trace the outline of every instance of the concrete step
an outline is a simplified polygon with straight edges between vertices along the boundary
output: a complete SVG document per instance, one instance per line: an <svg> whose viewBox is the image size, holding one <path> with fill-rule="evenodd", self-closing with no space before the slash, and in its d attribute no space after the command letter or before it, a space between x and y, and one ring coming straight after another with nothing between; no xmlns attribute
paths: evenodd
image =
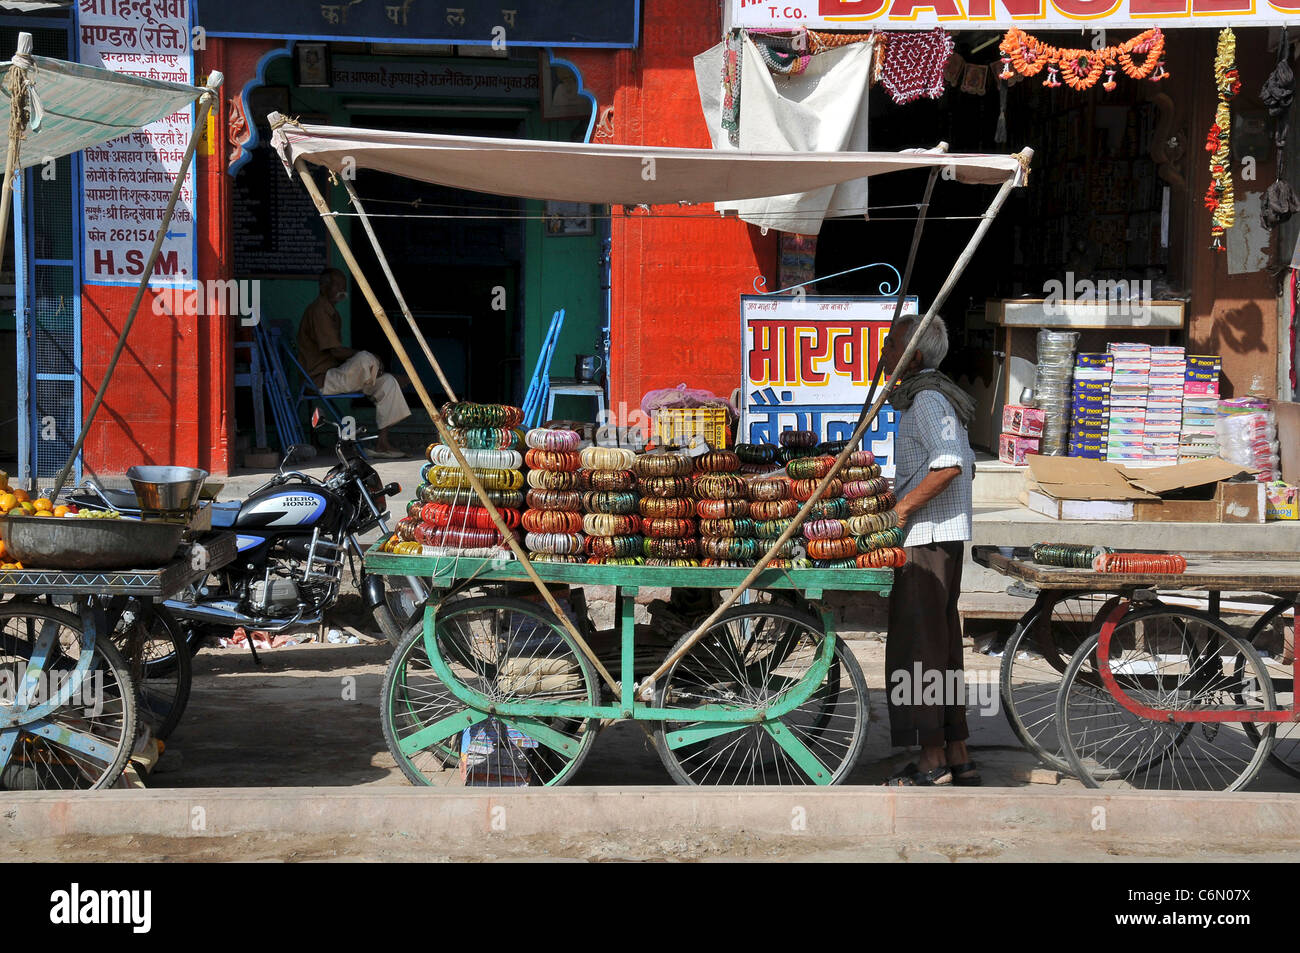
<svg viewBox="0 0 1300 953"><path fill-rule="evenodd" d="M1027 467L1010 465L983 454L978 454L976 462L976 467L972 490L973 499L976 505L999 503L1016 504L1020 493L1024 490Z"/></svg>

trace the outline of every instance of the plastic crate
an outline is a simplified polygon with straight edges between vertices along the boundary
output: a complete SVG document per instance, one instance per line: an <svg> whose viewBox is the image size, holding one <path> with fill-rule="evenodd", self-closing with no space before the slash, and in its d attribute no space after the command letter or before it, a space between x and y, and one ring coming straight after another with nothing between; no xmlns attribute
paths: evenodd
<svg viewBox="0 0 1300 953"><path fill-rule="evenodd" d="M654 430L656 442L662 445L668 444L687 445L695 434L701 436L711 449L724 449L728 447L727 410L721 407L683 409L669 408L657 410L654 415Z"/></svg>

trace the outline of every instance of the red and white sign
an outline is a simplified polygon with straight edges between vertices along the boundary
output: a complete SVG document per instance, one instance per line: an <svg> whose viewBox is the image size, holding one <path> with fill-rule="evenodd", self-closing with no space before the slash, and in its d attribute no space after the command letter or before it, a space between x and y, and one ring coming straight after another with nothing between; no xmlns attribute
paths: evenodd
<svg viewBox="0 0 1300 953"><path fill-rule="evenodd" d="M183 109L160 121L99 146L83 150L83 192L85 227L83 280L84 284L137 285L143 273L191 133L193 108ZM190 0L78 0L77 31L81 63L150 79L193 83ZM195 206L193 168L187 174L150 284L158 286L190 285L195 279Z"/></svg>
<svg viewBox="0 0 1300 953"><path fill-rule="evenodd" d="M1300 24L1300 0L1049 0L887 0L730 0L732 27L782 29L805 27L822 30L884 29L888 30L931 29L937 26L952 30L1023 28L1030 31L1067 28L1143 30L1159 25L1162 29L1197 27L1239 27Z"/></svg>

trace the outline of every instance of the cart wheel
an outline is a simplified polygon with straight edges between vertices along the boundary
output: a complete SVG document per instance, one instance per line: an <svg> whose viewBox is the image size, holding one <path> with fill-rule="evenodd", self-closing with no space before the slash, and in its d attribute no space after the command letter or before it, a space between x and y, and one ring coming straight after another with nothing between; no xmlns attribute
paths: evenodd
<svg viewBox="0 0 1300 953"><path fill-rule="evenodd" d="M1293 666L1289 663L1283 663L1274 655L1276 646L1271 638L1272 624L1295 604L1297 598L1294 594L1277 600L1273 606L1255 622L1245 638L1259 652L1272 677L1278 704L1283 708L1292 708L1294 703ZM1269 756L1270 763L1293 777L1300 777L1300 724L1292 722L1276 724L1273 748ZM1259 737L1258 727L1252 724L1246 727L1254 739ZM1270 656L1265 657L1262 651L1267 646Z"/></svg>
<svg viewBox="0 0 1300 953"><path fill-rule="evenodd" d="M0 790L68 790L112 787L125 768L135 741L137 720L135 688L126 662L108 637L96 638L92 647L86 647L80 618L63 609L22 601L0 604L0 676L6 684L3 711L10 710L23 692L23 677L41 676L37 692L22 704L31 709L54 698L60 686L74 688L70 698L43 717L38 716L14 728L0 728ZM81 687L74 686L73 674L86 651L92 652Z"/></svg>
<svg viewBox="0 0 1300 953"><path fill-rule="evenodd" d="M463 785L566 784L593 745L599 720L579 717L494 718L457 700L434 671L427 652L422 625L407 631L388 666L382 690L382 722L387 746L404 774L416 784ZM567 631L541 606L521 600L487 597L446 602L436 617L435 632L439 654L462 684L496 702L527 702L552 705L599 704L600 689L590 662L580 653ZM523 733L500 745L490 744L491 752L471 752L468 758L483 757L476 777L461 777L462 731L472 727L505 737L509 728Z"/></svg>
<svg viewBox="0 0 1300 953"><path fill-rule="evenodd" d="M1267 757L1272 744L1272 725L1253 731L1243 722L1168 722L1144 718L1126 709L1103 685L1096 666L1100 633L1092 635L1077 651L1067 669L1058 697L1056 714L1060 744L1073 773L1090 787L1166 790L1237 790L1249 783ZM1111 640L1109 666L1120 689L1137 703L1164 710L1193 711L1262 710L1274 707L1274 695L1265 667L1254 649L1225 625L1196 611L1160 605L1132 611L1116 625Z"/></svg>
<svg viewBox="0 0 1300 953"><path fill-rule="evenodd" d="M1056 699L1064 672L1074 652L1098 627L1118 596L1109 592L1086 593L1044 592L1016 626L1004 647L1000 667L999 690L1002 706L1011 728L1025 748L1050 767L1062 772L1071 771L1060 750L1056 726Z"/></svg>
<svg viewBox="0 0 1300 953"><path fill-rule="evenodd" d="M192 665L191 654L182 630L167 610L155 605L146 615L138 604L129 606L118 617L112 635L112 641L127 660L133 681L138 687L140 699L140 718L152 731L154 736L164 740L170 736L179 722L188 704L192 680Z"/></svg>
<svg viewBox="0 0 1300 953"><path fill-rule="evenodd" d="M867 685L857 662L842 640L836 639L830 664L813 694L801 705L783 716L754 723L685 720L656 723L654 738L664 765L679 784L695 785L837 784L852 770L865 739L868 719ZM773 604L731 607L663 677L655 688L655 708L693 709L714 705L741 712L779 705L783 694L805 680L828 639L815 619L792 609Z"/></svg>

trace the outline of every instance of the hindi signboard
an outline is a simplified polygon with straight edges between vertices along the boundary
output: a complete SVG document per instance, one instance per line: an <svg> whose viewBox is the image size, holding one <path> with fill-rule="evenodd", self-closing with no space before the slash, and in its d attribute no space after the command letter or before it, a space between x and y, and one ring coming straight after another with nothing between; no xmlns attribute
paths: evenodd
<svg viewBox="0 0 1300 953"><path fill-rule="evenodd" d="M85 284L137 285L144 270L190 137L194 114L192 106L110 142L84 150L82 167L85 234L83 246L83 280ZM78 0L76 29L81 63L143 78L193 84L190 0ZM192 168L187 174L151 280L153 286L192 286L196 278L196 259L194 178Z"/></svg>
<svg viewBox="0 0 1300 953"><path fill-rule="evenodd" d="M262 0L199 0L197 22L210 36L263 37L321 40L375 41L393 43L491 45L501 50L514 46L544 46L630 48L637 46L641 0L504 0L500 3L479 3L456 0L434 3L429 0Z"/></svg>
<svg viewBox="0 0 1300 953"><path fill-rule="evenodd" d="M871 27L887 30L928 30L940 27L948 31L973 30L1004 31L1016 26L1029 31L1070 29L1096 31L1107 29L1143 31L1159 25L1162 29L1294 25L1300 22L1300 0L1079 0L935 0L730 0L731 27L754 29L784 29L851 30Z"/></svg>
<svg viewBox="0 0 1300 953"><path fill-rule="evenodd" d="M897 299L890 297L741 295L741 304L745 384L739 442L778 443L781 431L810 429L824 441L845 440L852 435L880 358L881 345L889 329ZM894 476L893 445L897 428L894 410L886 403L863 439L862 447L875 453L885 476ZM918 299L909 296L904 303L903 314L918 314Z"/></svg>

